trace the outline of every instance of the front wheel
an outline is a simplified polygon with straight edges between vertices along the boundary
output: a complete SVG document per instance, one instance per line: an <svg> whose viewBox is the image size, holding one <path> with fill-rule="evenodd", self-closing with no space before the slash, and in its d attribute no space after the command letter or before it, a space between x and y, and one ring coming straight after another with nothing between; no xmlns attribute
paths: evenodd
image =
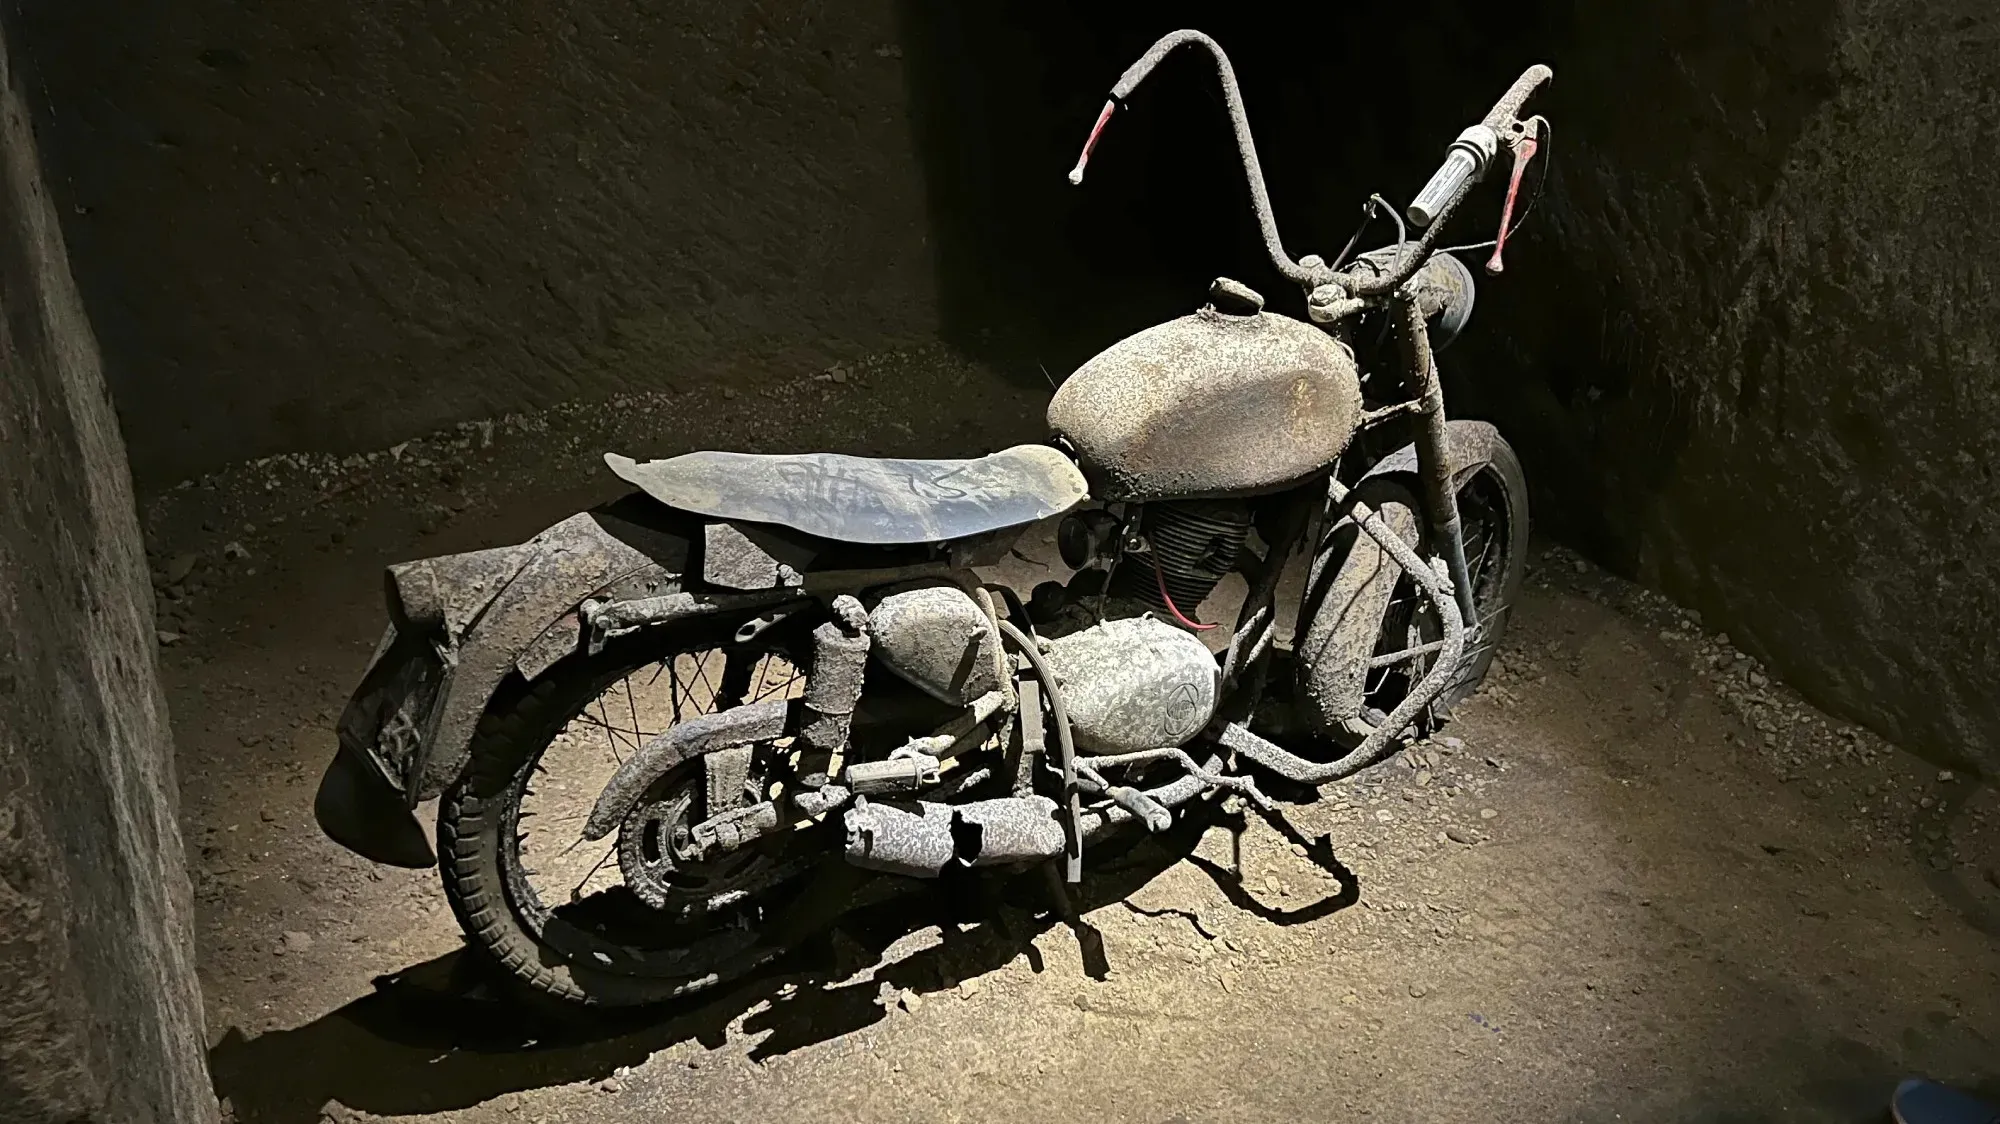
<svg viewBox="0 0 2000 1124"><path fill-rule="evenodd" d="M1489 437L1484 456L1455 473L1454 479L1477 620L1467 622L1466 649L1460 660L1459 672L1430 708L1440 722L1476 691L1492 663L1525 575L1529 534L1528 496L1524 474L1515 451L1495 433ZM1415 626L1409 635L1414 647L1442 637L1442 629L1431 606L1414 607L1415 588L1410 590ZM1416 657L1404 671L1412 684L1429 671L1429 657ZM1427 544L1426 555L1442 551Z"/></svg>
<svg viewBox="0 0 2000 1124"><path fill-rule="evenodd" d="M1338 526L1316 563L1311 587L1317 593L1298 649L1301 703L1320 733L1338 743L1352 745L1401 702L1431 670L1442 629L1434 609L1412 581L1349 522ZM1476 617L1467 623L1466 645L1457 672L1420 721L1434 727L1479 688L1504 632L1525 571L1529 534L1527 489L1520 463L1512 448L1488 426L1453 423L1454 477ZM1386 473L1366 479L1355 492L1427 559L1444 554L1421 512L1419 483L1413 475Z"/></svg>

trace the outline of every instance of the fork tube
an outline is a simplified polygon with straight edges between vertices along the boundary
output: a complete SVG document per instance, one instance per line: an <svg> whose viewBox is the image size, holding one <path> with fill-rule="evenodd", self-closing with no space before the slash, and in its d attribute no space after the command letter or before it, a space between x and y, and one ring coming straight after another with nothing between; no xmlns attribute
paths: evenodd
<svg viewBox="0 0 2000 1124"><path fill-rule="evenodd" d="M1422 403L1415 445L1433 539L1442 546L1459 611L1468 628L1476 628L1478 623L1464 547L1462 527L1453 486L1442 388L1429 343L1424 316L1414 301L1400 294L1394 302L1406 366L1405 379L1407 391Z"/></svg>

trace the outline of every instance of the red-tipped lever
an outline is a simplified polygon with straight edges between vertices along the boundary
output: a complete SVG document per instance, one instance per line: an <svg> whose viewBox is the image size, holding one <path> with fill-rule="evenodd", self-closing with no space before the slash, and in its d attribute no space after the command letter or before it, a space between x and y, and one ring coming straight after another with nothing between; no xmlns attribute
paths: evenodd
<svg viewBox="0 0 2000 1124"><path fill-rule="evenodd" d="M1086 166L1094 147L1116 108L1116 99L1106 102L1092 129L1076 164L1068 174L1068 180L1073 186L1082 183Z"/></svg>
<svg viewBox="0 0 2000 1124"><path fill-rule="evenodd" d="M1500 259L1500 252L1506 249L1506 237L1510 232L1507 227L1514 222L1514 196L1520 195L1520 175L1528 169L1528 160L1534 160L1534 152L1543 145L1531 134L1514 142L1514 175L1506 183L1506 204L1500 205L1500 236L1494 239L1494 256L1486 259L1486 273L1497 274L1507 266Z"/></svg>
<svg viewBox="0 0 2000 1124"><path fill-rule="evenodd" d="M1497 275L1504 271L1502 256L1505 243L1510 234L1510 226L1518 192L1526 166L1538 150L1538 140L1530 134L1520 138L1513 147L1514 161L1493 254L1485 265L1485 271L1492 275Z"/></svg>

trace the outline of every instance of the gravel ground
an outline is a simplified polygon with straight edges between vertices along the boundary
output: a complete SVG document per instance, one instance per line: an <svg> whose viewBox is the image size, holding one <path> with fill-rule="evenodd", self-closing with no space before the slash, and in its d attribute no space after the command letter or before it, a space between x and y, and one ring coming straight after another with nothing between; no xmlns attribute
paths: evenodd
<svg viewBox="0 0 2000 1124"><path fill-rule="evenodd" d="M236 1122L269 1124L409 1118L458 1121L849 1120L1535 1120L1856 1120L1872 1118L1897 1075L1922 1071L1994 1089L2000 1032L2000 803L1984 780L1943 771L1814 709L1683 611L1552 546L1537 549L1517 617L1485 689L1440 736L1273 819L1212 816L1092 872L1079 928L1059 923L1035 882L954 884L861 913L772 974L640 1021L582 1027L536 1021L498 1001L466 957L433 873L374 869L324 840L311 822L310 795L333 744L329 725L379 634L382 563L517 540L617 489L595 458L601 448L645 455L700 446L958 456L1037 436L1042 394L937 352L912 352L812 374L761 397L701 404L672 393L456 430L366 457L275 457L151 498L147 521L161 595L163 661L179 749L217 1088ZM989 412L969 422L957 402L909 403L900 424L877 425L874 407L908 363L946 370ZM1033 580L1047 540L1037 533L1011 577Z"/></svg>

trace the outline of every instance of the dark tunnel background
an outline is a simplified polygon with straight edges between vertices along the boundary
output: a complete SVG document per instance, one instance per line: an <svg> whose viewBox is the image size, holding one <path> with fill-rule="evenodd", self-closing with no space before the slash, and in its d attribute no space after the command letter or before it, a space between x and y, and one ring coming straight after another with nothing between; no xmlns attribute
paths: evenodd
<svg viewBox="0 0 2000 1124"><path fill-rule="evenodd" d="M1673 1021L1667 1039L1726 1054L1760 1097L1861 1105L1901 1062L1978 1048L1976 980L1932 976L1954 912L1988 935L1955 830L1995 765L1999 618L2000 236L2000 11L1987 0L1725 0L1295 7L608 0L370 0L344 5L16 0L3 5L12 217L0 450L14 494L0 600L17 651L0 704L30 738L0 748L0 819L27 802L0 854L24 908L9 910L30 1051L56 1104L83 1103L102 1086L212 1108L196 1027L245 1021L209 1055L241 1121L317 1120L328 1098L393 1114L623 1074L667 1038L534 1056L396 1040L367 999L288 1030L263 997L348 995L359 978L300 956L308 939L387 934L409 884L328 876L303 798L333 744L334 700L378 627L370 561L510 543L612 492L589 436L618 429L642 456L717 446L966 456L1034 427L1051 381L1121 335L1190 310L1218 273L1248 281L1294 316L1302 300L1263 262L1211 72L1192 54L1164 66L1114 122L1081 190L1063 178L1113 78L1159 33L1188 24L1213 33L1235 58L1288 248L1325 254L1343 243L1369 190L1405 203L1455 135L1531 60L1553 64L1548 189L1444 366L1453 414L1496 421L1527 462L1539 531L1700 611L1704 668L1654 658L1644 618L1601 606L1562 634L1597 649L1615 697L1548 677L1541 727L1472 754L1526 797L1463 855L1509 939L1468 946L1463 970L1506 992L1532 969L1548 1023L1596 1038L1606 1000ZM1792 688L1965 775L1895 764L1822 786L1766 724ZM1283 1068L1293 1046L1322 1077L1356 1072L1339 1034L1248 1035L1237 1045ZM1667 698L1692 681L1735 706L1701 737L1659 729ZM835 998L836 1036L891 1012L872 980ZM1387 990L1425 1025L1460 997L1410 976ZM1696 1068L1649 1091L1718 1105L1734 1092ZM1489 237L1500 199L1488 182L1460 217L1453 243ZM1530 1097L1548 1074L1598 1097L1568 1056L1553 1070L1505 1062ZM245 973L211 995L260 1006L202 1010L194 967ZM1639 1037L1617 1044L1663 1079L1681 1056ZM1834 860L1877 825L1889 866ZM1571 646L1543 631L1515 635L1526 666ZM1147 1050L1144 1024L1097 1007L1100 1024ZM1797 1091L1763 1068L1774 1057L1818 1077ZM1877 1052L1871 1024L1905 1023L1899 1051ZM1571 592L1596 602L1608 587L1582 563ZM1607 990L1623 958L1652 994ZM1402 969L1341 932L1335 952ZM400 933L364 962L406 964ZM1662 872L1676 893L1630 900ZM1263 921L1290 917L1224 892Z"/></svg>
<svg viewBox="0 0 2000 1124"><path fill-rule="evenodd" d="M1191 309L1213 276L1237 276L1295 315L1303 301L1263 263L1212 73L1191 53L1168 62L1114 119L1080 189L1064 179L1108 86L1157 34L1185 25L1209 31L1235 60L1286 246L1295 254L1337 251L1370 190L1404 204L1455 136L1532 60L1557 73L1534 107L1554 122L1547 193L1511 247L1505 277L1483 279L1471 330L1443 359L1452 412L1496 421L1526 461L1540 530L1673 595L1835 713L1864 721L1944 761L1990 764L1999 650L1980 622L2000 613L2000 522L1985 502L2000 461L1993 258L2000 245L1996 188L1981 171L2000 117L2000 16L1974 0L1824 0L1333 6L885 4L842 11L607 0L557 11L530 0L255 9L215 0L167 6L25 0L13 18L77 275L104 349L142 494L235 460L297 450L364 452L439 426L669 383L703 397L939 335L1033 393L1120 335ZM1501 189L1487 182L1460 214L1452 242L1491 237ZM971 416L982 403L916 377L896 392Z"/></svg>

